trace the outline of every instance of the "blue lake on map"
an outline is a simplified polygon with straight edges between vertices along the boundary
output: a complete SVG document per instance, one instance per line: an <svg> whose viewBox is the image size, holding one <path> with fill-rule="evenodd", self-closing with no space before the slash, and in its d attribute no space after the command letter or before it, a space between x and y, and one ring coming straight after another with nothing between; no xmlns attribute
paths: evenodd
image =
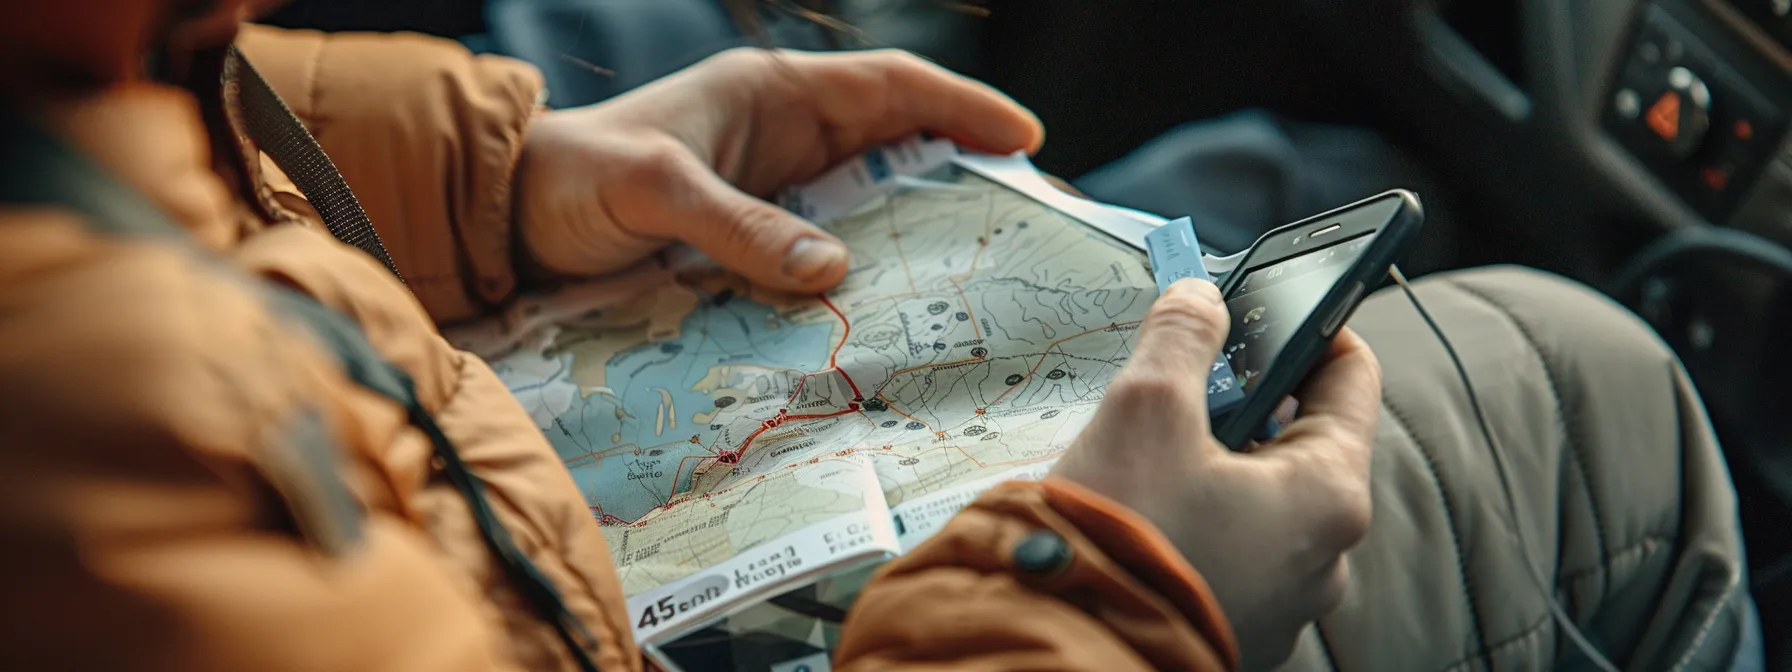
<svg viewBox="0 0 1792 672"><path fill-rule="evenodd" d="M681 458L709 454L706 447L717 433L705 425L693 425L692 414L715 408L712 397L691 390L718 364L744 364L809 372L825 368L836 324L825 322L798 326L779 318L770 307L738 298L719 304L707 296L703 304L683 321L681 337L642 345L618 353L605 363L606 384L618 396L596 394L579 398L556 421L557 429L546 432L561 457L573 462L572 473L582 492L602 502L604 514L630 522L665 502L674 491L673 474L678 473L677 491L689 489L693 460L679 470ZM577 462L578 457L606 451L619 445L658 449L662 455L635 455L631 449L607 454L601 460ZM663 430L657 435L663 405L669 398ZM617 418L618 401L626 417ZM688 443L695 434L703 445Z"/></svg>

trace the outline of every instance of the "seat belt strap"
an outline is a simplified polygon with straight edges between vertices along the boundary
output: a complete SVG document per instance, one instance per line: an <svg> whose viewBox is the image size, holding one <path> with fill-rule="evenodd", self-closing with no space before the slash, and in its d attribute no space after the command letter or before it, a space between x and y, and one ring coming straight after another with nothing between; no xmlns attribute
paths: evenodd
<svg viewBox="0 0 1792 672"><path fill-rule="evenodd" d="M402 282L403 277L382 242L370 219L337 169L315 138L241 52L233 45L227 57L226 73L233 73L240 84L240 105L249 137L293 182L317 211L331 234L339 240L360 249L381 262Z"/></svg>

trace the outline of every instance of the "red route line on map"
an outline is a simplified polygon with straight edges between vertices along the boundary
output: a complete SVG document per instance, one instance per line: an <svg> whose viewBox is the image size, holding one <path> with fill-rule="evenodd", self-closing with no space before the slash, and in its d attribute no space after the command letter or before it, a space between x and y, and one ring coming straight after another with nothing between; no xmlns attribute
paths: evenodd
<svg viewBox="0 0 1792 672"><path fill-rule="evenodd" d="M824 295L818 297L823 304L839 318L843 326L843 333L839 343L835 345L829 356L829 368L840 373L854 392L854 399L861 399L862 395L856 385L848 375L837 367L837 356L850 336L851 330L850 322L843 313Z"/></svg>
<svg viewBox="0 0 1792 672"><path fill-rule="evenodd" d="M699 460L698 467L702 466L704 460L722 460L733 458L725 464L737 464L755 439L764 432L791 420L827 419L861 411L860 402L864 397L854 380L843 370L838 368L837 357L851 335L851 323L838 307L824 295L818 295L818 299L841 320L843 331L841 339L830 351L828 369L805 374L800 378L787 403L796 399L809 377L830 372L837 372L852 390L854 401L850 402L847 409L826 414L788 415L782 409L776 418L762 422L761 426L746 438L738 450L716 452L713 448L707 447L713 454L704 456L687 456L681 460L672 480L672 490L665 503L655 509L663 508L672 504L672 498L676 496L679 477L686 461L693 459ZM984 250L988 246L994 218L994 202L992 198L986 218L983 239L974 255L970 266L962 276L947 277L957 291L973 327L974 334L981 340L982 335L969 301L958 278L969 278L975 271ZM1055 341L1048 346L1027 374L1028 379L1032 376L1054 348L1068 340L1135 322L1110 324L1106 327L1090 330ZM975 360L958 361L913 367L895 372L890 377L925 368L936 368L955 365ZM876 395L883 399L888 407L911 420L929 426L926 422L896 408L880 393ZM601 513L601 508L595 506L590 508L606 521L621 521L616 517ZM1013 389L1012 385L984 407L988 408L999 402ZM979 467L987 467L957 446L953 446ZM729 491L733 487L705 493L705 497ZM906 273L908 269L905 254L902 260ZM911 274L909 281L913 291L913 282ZM875 300L899 297L887 296ZM899 242L897 251L902 254ZM858 451L852 448L847 454ZM625 524L631 526L637 523L630 522Z"/></svg>
<svg viewBox="0 0 1792 672"><path fill-rule="evenodd" d="M701 466L701 460L708 459L720 459L715 456L709 456L689 455L681 459L675 471L672 481L672 491L668 495L667 502L676 495L676 489L678 482L686 461L693 459L699 459L699 466Z"/></svg>
<svg viewBox="0 0 1792 672"><path fill-rule="evenodd" d="M859 412L862 395L856 384L848 374L837 366L837 356L851 335L851 321L824 295L816 297L841 321L844 330L841 339L831 350L827 369L803 375L789 400L794 401L808 377L831 372L838 373L853 391L853 399L846 409L824 414L804 414L790 415L784 408L772 419L765 421L746 438L738 449L731 451L723 451L707 456L687 456L681 460L672 480L672 489L667 498L668 503L676 496L679 479L686 461L693 459L700 460L694 469L703 466L704 460L714 460L723 464L738 464L754 441L766 431L781 426L784 422L826 419Z"/></svg>
<svg viewBox="0 0 1792 672"><path fill-rule="evenodd" d="M714 460L723 464L738 464L755 439L768 430L777 428L786 422L827 419L859 412L859 403L853 402L848 409L822 414L807 414L789 415L783 412L771 420L766 420L745 439L739 449L718 454L699 456L695 455L682 458L673 478L672 490L667 497L668 502L677 495L676 487L685 462L692 459L699 459L698 467L702 467L703 461Z"/></svg>
<svg viewBox="0 0 1792 672"><path fill-rule="evenodd" d="M771 420L763 421L760 427L747 437L738 450L702 456L687 456L682 458L672 480L672 492L668 494L667 503L654 509L667 507L676 495L676 488L685 463L693 459L699 460L698 467L706 460L715 460L720 461L727 457L732 457L734 461L728 464L738 464L740 459L756 438L766 431L777 427L790 420L813 420L837 417L861 411L859 403L855 401L850 404L848 409L824 414L809 414L789 415L781 411L779 415ZM1031 378L1053 350L1063 343L1084 336L1138 323L1138 321L1112 323L1106 326L1088 330L1056 340L1049 344L1026 374L1026 378ZM849 323L841 340L830 356L830 369L838 371L852 386L857 399L858 389L844 371L840 371L832 366L839 351L846 341L846 334L850 333ZM888 407L903 416L927 426L928 424L894 406L881 393L876 396L884 399ZM965 363L963 360L905 369L891 376L924 368L934 368ZM1018 385L1006 389L984 408L993 407ZM981 468L986 468L990 465L980 462L957 446L949 446L957 449ZM846 318L823 296L822 300L846 325ZM730 488L705 493L705 497L727 492ZM607 514L599 514L604 520L621 520ZM1028 462L1027 460L1013 462L991 463L997 465ZM621 522L626 526L633 526L636 522ZM850 449L846 454L856 453L858 449ZM594 511L602 511L596 507L592 507ZM816 375L827 371L821 371L811 375Z"/></svg>
<svg viewBox="0 0 1792 672"><path fill-rule="evenodd" d="M785 402L786 406L796 401L806 384L806 382L811 376L816 374L810 373L806 373L799 377L797 383Z"/></svg>
<svg viewBox="0 0 1792 672"><path fill-rule="evenodd" d="M736 464L757 437L764 432L777 427L788 421L795 420L827 419L860 411L858 403L854 402L845 410L824 414L800 415L789 415L782 413L772 420L765 421L744 441L738 450L715 456L689 456L684 459L712 459L721 460L726 456L732 456ZM1088 335L1102 332L1139 323L1137 321L1111 323L1103 327L1088 330L1058 339L1049 344L1029 370L1025 377L1031 378L1053 350L1065 342ZM909 419L930 427L929 423L922 421L898 408L880 393L878 397L884 399L888 408ZM993 407L1018 385L1009 387L983 408ZM845 322L844 317L824 296L823 301ZM930 365L935 368L965 363L962 361ZM674 492L668 496L668 501L676 492L677 478L678 472L675 472L673 483ZM978 462L966 452L966 457L982 467L988 466ZM928 367L924 366L903 371L905 372ZM857 399L858 390L855 384L853 388ZM846 338L844 334L840 345L844 344ZM844 371L839 371L843 377L847 377ZM840 346L836 346L835 353L836 356ZM835 360L831 354L830 364ZM679 468L682 470L683 460ZM849 326L846 333L850 333ZM850 385L851 380L847 378Z"/></svg>
<svg viewBox="0 0 1792 672"><path fill-rule="evenodd" d="M852 390L854 400L863 399L862 395L856 384L846 372L837 366L837 356L850 336L851 330L850 322L838 308L824 295L818 297L821 302L840 319L843 326L843 333L841 339L831 350L827 368L813 373L806 373L802 376L787 399L787 404L795 401L810 377L832 372L839 374Z"/></svg>

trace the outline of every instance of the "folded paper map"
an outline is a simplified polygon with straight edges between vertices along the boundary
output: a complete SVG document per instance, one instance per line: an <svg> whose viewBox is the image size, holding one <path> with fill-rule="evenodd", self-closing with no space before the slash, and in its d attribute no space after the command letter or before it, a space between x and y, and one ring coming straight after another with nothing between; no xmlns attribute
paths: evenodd
<svg viewBox="0 0 1792 672"><path fill-rule="evenodd" d="M1159 291L1139 242L1149 224L1047 188L1021 157L962 157L950 144L935 140L882 150L792 193L785 202L847 243L852 266L841 286L823 296L780 296L706 265L673 263L633 292L586 292L596 304L553 309L554 321L492 363L562 456L607 539L642 639L672 636L743 601L775 594L832 569L890 556L921 541L978 493L1006 479L1040 477L1088 421L1132 346L1139 320Z"/></svg>

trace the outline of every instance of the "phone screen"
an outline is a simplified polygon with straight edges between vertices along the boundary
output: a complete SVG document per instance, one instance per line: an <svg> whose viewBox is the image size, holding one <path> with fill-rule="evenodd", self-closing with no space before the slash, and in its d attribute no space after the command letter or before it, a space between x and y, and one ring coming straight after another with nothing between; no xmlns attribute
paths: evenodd
<svg viewBox="0 0 1792 672"><path fill-rule="evenodd" d="M1263 377L1278 354L1374 237L1373 231L1264 266L1249 269L1225 301L1231 317L1231 327L1224 353L1239 381L1240 388L1249 393Z"/></svg>

